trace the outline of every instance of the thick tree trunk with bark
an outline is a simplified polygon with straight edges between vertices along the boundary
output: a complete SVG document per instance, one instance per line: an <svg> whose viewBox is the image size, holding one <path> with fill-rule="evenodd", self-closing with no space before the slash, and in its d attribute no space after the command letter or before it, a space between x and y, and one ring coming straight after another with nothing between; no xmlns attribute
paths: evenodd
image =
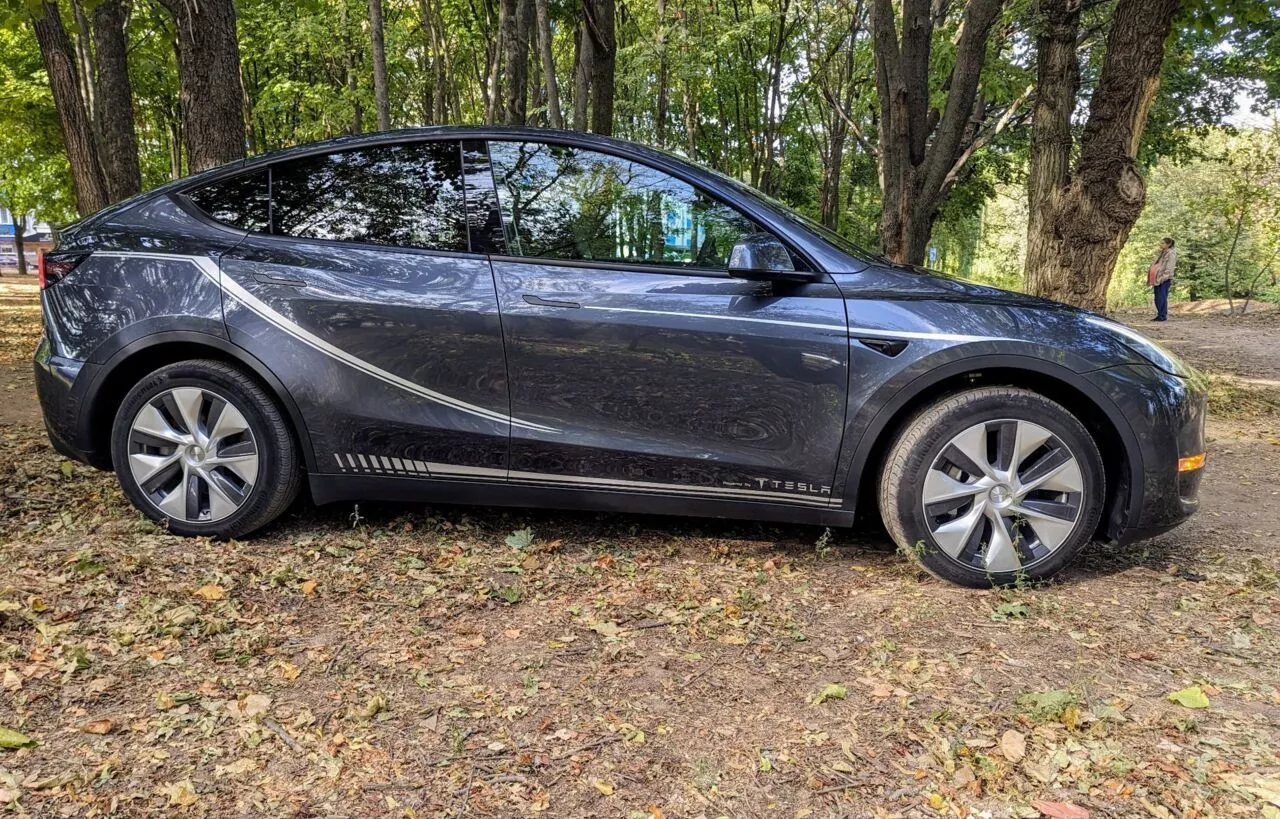
<svg viewBox="0 0 1280 819"><path fill-rule="evenodd" d="M373 79L379 131L391 130L391 121L385 45L385 33L383 19L382 0L368 0L373 67Z"/></svg>
<svg viewBox="0 0 1280 819"><path fill-rule="evenodd" d="M125 27L127 13L122 0L105 0L94 9L92 22L97 64L97 125L98 145L109 198L117 202L141 191L138 144L135 127L131 85L128 72Z"/></svg>
<svg viewBox="0 0 1280 819"><path fill-rule="evenodd" d="M990 32L1000 14L1003 0L970 0L966 6L943 110L929 109L929 68L934 19L931 0L903 0L903 32L899 39L892 0L874 0L872 27L880 108L880 172L883 201L880 235L883 252L895 261L921 265L935 219L977 135L974 123L985 117L978 87Z"/></svg>
<svg viewBox="0 0 1280 819"><path fill-rule="evenodd" d="M236 16L233 0L160 0L175 20L178 37L177 44L183 135L187 151L188 171L195 172L245 158L245 126L243 121L239 50L236 32Z"/></svg>
<svg viewBox="0 0 1280 819"><path fill-rule="evenodd" d="M93 49L93 40L88 20L82 4L77 0L72 0L71 5L75 28L74 46L78 64L78 74L81 94L87 114L92 122L96 121L96 94Z"/></svg>
<svg viewBox="0 0 1280 819"><path fill-rule="evenodd" d="M1029 190L1030 215L1025 279L1028 292L1095 310L1105 310L1107 288L1119 253L1145 203L1145 185L1136 157L1150 107L1158 87L1165 45L1181 0L1120 0L1113 16L1101 72L1092 97L1076 165L1068 174L1070 108L1064 99L1073 99L1079 79L1078 66L1063 53L1075 44L1080 0L1039 0L1048 25L1041 39L1039 95L1048 99L1037 103L1032 138Z"/></svg>
<svg viewBox="0 0 1280 819"><path fill-rule="evenodd" d="M575 51L573 95L573 128L578 131L588 131L588 122L591 81L594 72L595 56L594 39L591 35L588 21L590 0L583 0L583 14L575 35Z"/></svg>
<svg viewBox="0 0 1280 819"><path fill-rule="evenodd" d="M548 0L534 0L538 38L538 47L542 66L549 125L553 128L564 128L564 122L560 106L559 93L554 56L552 48L552 36L549 17Z"/></svg>
<svg viewBox="0 0 1280 819"><path fill-rule="evenodd" d="M597 134L611 135L613 130L614 88L616 51L615 18L615 0L585 0L591 11L588 18L590 33L594 41L594 60L591 81L591 130Z"/></svg>
<svg viewBox="0 0 1280 819"><path fill-rule="evenodd" d="M532 27L532 0L502 0L500 11L500 24L503 48L503 84L501 114L502 121L507 124L521 126L526 123L527 115L529 37Z"/></svg>
<svg viewBox="0 0 1280 819"><path fill-rule="evenodd" d="M73 187L78 211L82 216L94 213L110 203L107 187L99 161L94 134L80 91L75 54L55 4L46 1L40 8L41 14L32 21L59 118L72 175Z"/></svg>

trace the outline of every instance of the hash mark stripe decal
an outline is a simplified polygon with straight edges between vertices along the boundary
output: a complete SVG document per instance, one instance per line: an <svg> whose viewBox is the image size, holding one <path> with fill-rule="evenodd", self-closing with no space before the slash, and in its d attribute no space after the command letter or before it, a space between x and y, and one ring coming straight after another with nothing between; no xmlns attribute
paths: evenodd
<svg viewBox="0 0 1280 819"><path fill-rule="evenodd" d="M207 256L193 256L176 254L99 251L92 255L105 258L145 259L149 258L182 261L195 265L207 279L259 317L303 343L335 360L391 385L442 405L499 423L507 423L526 429L554 433L560 430L544 425L525 421L429 389L380 368L346 352L288 320L229 276L221 276L218 265Z"/></svg>
<svg viewBox="0 0 1280 819"><path fill-rule="evenodd" d="M472 480L493 480L558 488L576 487L585 489L661 493L698 496L711 499L743 501L783 502L816 507L841 506L844 499L826 495L779 492L745 488L700 486L531 472L511 471L495 468L418 461L404 459L404 469L388 468L388 472L416 476L414 471L425 477ZM370 455L369 459L375 464L376 471L384 471L376 467L380 460L386 462L386 457ZM364 463L365 455L356 455ZM400 461L392 457L391 462Z"/></svg>

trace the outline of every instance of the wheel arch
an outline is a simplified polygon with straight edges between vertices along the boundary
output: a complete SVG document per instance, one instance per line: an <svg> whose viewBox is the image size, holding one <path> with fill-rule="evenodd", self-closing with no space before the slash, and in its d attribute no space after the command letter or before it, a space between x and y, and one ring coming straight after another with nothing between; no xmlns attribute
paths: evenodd
<svg viewBox="0 0 1280 819"><path fill-rule="evenodd" d="M103 365L87 389L81 421L85 438L89 443L100 468L111 469L110 437L115 415L128 390L146 375L165 365L193 359L213 359L241 367L275 399L288 418L308 471L314 471L314 456L306 426L294 400L281 380L258 359L224 338L196 331L167 331L144 336L117 350Z"/></svg>
<svg viewBox="0 0 1280 819"><path fill-rule="evenodd" d="M958 360L929 369L904 384L891 383L867 404L879 406L863 426L859 440L852 452L843 488L843 497L855 503L860 514L874 514L879 471L888 452L906 425L919 411L946 396L977 386L1012 386L1031 390L1064 406L1082 422L1094 438L1103 457L1108 491L1098 531L1110 539L1137 518L1142 502L1144 465L1140 445L1132 428L1115 404L1080 374L1050 362L1018 355L992 355Z"/></svg>

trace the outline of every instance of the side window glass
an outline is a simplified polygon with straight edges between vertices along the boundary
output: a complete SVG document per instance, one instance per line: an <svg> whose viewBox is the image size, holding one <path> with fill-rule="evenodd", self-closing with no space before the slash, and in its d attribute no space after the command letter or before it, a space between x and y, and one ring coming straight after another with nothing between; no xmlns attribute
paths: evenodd
<svg viewBox="0 0 1280 819"><path fill-rule="evenodd" d="M442 141L383 146L302 158L274 166L271 179L272 233L294 237L368 243L461 252L469 250L459 142Z"/></svg>
<svg viewBox="0 0 1280 819"><path fill-rule="evenodd" d="M734 243L743 235L759 230L749 219L684 182L641 163L589 150L548 144L491 141L490 156L510 255L554 259L659 264L724 269Z"/></svg>
<svg viewBox="0 0 1280 819"><path fill-rule="evenodd" d="M187 197L202 211L216 221L238 229L253 232L265 232L269 230L269 173L264 169L217 182L187 193Z"/></svg>

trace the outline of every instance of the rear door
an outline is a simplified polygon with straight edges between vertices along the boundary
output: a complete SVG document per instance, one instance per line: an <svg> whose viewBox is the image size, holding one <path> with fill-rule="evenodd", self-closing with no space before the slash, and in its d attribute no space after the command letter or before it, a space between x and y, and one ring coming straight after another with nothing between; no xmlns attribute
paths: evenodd
<svg viewBox="0 0 1280 819"><path fill-rule="evenodd" d="M848 344L843 300L834 284L778 285L729 278L724 267L735 240L760 228L727 204L663 172L633 160L574 147L533 142L490 141L490 158L502 216L506 249L491 256L507 345L512 414L534 425L512 428L511 481L567 487L682 495L710 500L763 502L818 507L828 506L843 426L848 382Z"/></svg>
<svg viewBox="0 0 1280 819"><path fill-rule="evenodd" d="M233 340L263 361L287 385L305 421L320 472L423 477L505 479L510 423L501 327L491 272L485 255L471 252L459 141L443 140L372 146L287 160L214 191L192 193L195 203L217 219L220 209L259 199L270 203L259 228L221 259L227 323Z"/></svg>

